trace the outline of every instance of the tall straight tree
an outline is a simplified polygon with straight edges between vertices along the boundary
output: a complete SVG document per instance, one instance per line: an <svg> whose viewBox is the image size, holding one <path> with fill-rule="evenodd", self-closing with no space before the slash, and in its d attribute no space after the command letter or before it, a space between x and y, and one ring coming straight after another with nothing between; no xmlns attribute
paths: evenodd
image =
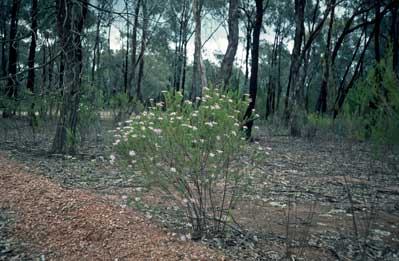
<svg viewBox="0 0 399 261"><path fill-rule="evenodd" d="M64 77L62 93L63 93L63 100L57 127L55 137L53 141L52 150L53 153L75 153L76 147L76 131L78 119L78 110L80 98L82 63L82 35L85 21L87 16L89 0L81 0L79 3L73 0L55 0L57 16L57 31L61 50L64 54Z"/></svg>
<svg viewBox="0 0 399 261"><path fill-rule="evenodd" d="M8 12L9 12L7 3L9 2L5 0L1 0L0 11L0 24L1 44L1 63L0 76L5 77L6 77L7 73L7 60L6 53L7 33L7 24Z"/></svg>
<svg viewBox="0 0 399 261"><path fill-rule="evenodd" d="M34 68L36 52L37 32L38 28L37 17L38 12L37 8L38 2L37 0L32 0L31 13L31 42L29 51L28 62L28 70L27 89L28 89L33 93L31 94L35 94L35 70ZM35 119L35 104L36 103L32 102L31 107L31 113L32 123L31 121L32 126L36 124Z"/></svg>
<svg viewBox="0 0 399 261"><path fill-rule="evenodd" d="M304 15L306 0L295 0L295 30L294 45L291 57L291 63L287 89L286 93L285 112L286 121L290 121L290 125L291 133L294 137L300 135L300 131L298 125L298 119L300 112L295 109L301 106L301 91L298 85L300 78L301 56L301 48L304 36Z"/></svg>
<svg viewBox="0 0 399 261"><path fill-rule="evenodd" d="M17 38L18 22L18 18L20 6L20 0L13 0L12 4L11 13L10 29L9 44L8 68L8 78L6 88L6 94L8 98L16 98L17 94L17 80L16 76L17 68L17 50L18 42ZM3 112L3 117L8 117L12 114L9 108Z"/></svg>
<svg viewBox="0 0 399 261"><path fill-rule="evenodd" d="M228 87L230 78L231 77L234 61L237 50L239 38L239 14L238 10L239 0L229 0L229 7L228 30L228 46L221 65L221 70L220 79L223 79L223 88L225 89Z"/></svg>
<svg viewBox="0 0 399 261"><path fill-rule="evenodd" d="M145 57L144 57L146 49L147 39L148 16L147 4L147 0L142 0L143 24L142 22L142 35L140 52L139 59L139 67L137 83L136 90L136 98L137 98L141 101L143 101L142 92L142 83L144 75L144 67Z"/></svg>
<svg viewBox="0 0 399 261"><path fill-rule="evenodd" d="M251 62L251 72L249 84L249 96L250 100L249 105L244 116L244 120L246 120L246 127L247 127L246 131L247 139L251 137L253 122L253 120L248 120L251 118L253 110L255 109L257 93L258 77L259 55L259 48L260 34L261 32L264 9L263 4L263 0L255 0L256 8L256 15L255 22L253 30L253 37L252 35L253 40L251 54L252 59Z"/></svg>
<svg viewBox="0 0 399 261"><path fill-rule="evenodd" d="M197 97L202 97L202 89L206 84L206 80L205 69L202 60L201 54L202 50L201 35L201 20L202 0L193 0L192 4L193 14L195 26L195 49L194 53L193 74L192 79L191 98L193 101Z"/></svg>
<svg viewBox="0 0 399 261"><path fill-rule="evenodd" d="M330 3L332 6L327 36L326 47L324 54L324 61L323 59L324 64L323 71L321 87L320 88L318 100L316 106L316 111L320 114L324 114L327 110L327 103L328 85L330 76L331 56L331 43L335 13L335 0L331 0Z"/></svg>
<svg viewBox="0 0 399 261"><path fill-rule="evenodd" d="M132 33L131 46L132 44L131 53L131 66L130 73L128 77L128 84L129 88L128 93L129 99L130 101L133 97L133 91L136 84L136 63L137 57L136 59L137 45L137 32L139 20L138 21L139 17L141 2L141 0L137 0L135 3L133 20L134 18Z"/></svg>
<svg viewBox="0 0 399 261"><path fill-rule="evenodd" d="M35 73L34 66L36 53L37 39L37 29L38 31L37 14L38 12L37 7L38 1L36 0L32 0L31 13L31 42L29 50L28 63L28 70L27 89L29 89L33 94L34 92Z"/></svg>

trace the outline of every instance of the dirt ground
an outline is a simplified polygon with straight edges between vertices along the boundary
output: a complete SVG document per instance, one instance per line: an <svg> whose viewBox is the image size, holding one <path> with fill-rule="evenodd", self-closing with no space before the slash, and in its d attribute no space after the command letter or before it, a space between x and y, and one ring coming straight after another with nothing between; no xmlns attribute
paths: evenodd
<svg viewBox="0 0 399 261"><path fill-rule="evenodd" d="M7 174L1 174L0 185L0 238L0 256L20 256L37 257L43 255L54 257L64 256L108 259L112 256L133 257L137 244L149 249L142 258L149 258L153 252L166 259L190 259L189 253L204 259L224 258L213 249L221 250L228 258L239 260L280 260L288 256L293 260L399 260L399 156L388 149L377 150L369 144L349 141L338 137L331 137L327 139L294 139L263 127L256 134L257 140L254 146L261 146L264 150L264 156L252 178L254 186L235 210L237 230L230 233L227 239L204 239L201 245L187 241L185 222L179 209L163 195L155 190L149 190L141 178L109 164L108 160L111 142L107 132L111 125L90 132L97 134L87 138L80 154L74 157L47 154L53 131L50 127L33 133L24 122L7 122L7 127L0 128L1 141L0 146L0 169ZM11 184L21 193L12 192ZM171 246L176 247L178 252L170 252ZM29 188L24 181L39 189ZM95 248L103 248L97 256ZM135 233L131 232L144 230L152 232ZM135 236L139 236L141 243L136 242ZM153 244L152 235L156 239Z"/></svg>

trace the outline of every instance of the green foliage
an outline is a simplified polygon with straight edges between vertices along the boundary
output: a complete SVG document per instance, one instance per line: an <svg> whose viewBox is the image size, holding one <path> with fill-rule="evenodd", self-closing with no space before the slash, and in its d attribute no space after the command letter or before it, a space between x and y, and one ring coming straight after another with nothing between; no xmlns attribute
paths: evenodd
<svg viewBox="0 0 399 261"><path fill-rule="evenodd" d="M127 94L122 92L120 92L111 97L110 102L110 108L112 112L113 116L113 118L119 120L128 112L129 106L129 98Z"/></svg>
<svg viewBox="0 0 399 261"><path fill-rule="evenodd" d="M79 115L78 120L78 133L80 137L82 143L85 141L87 134L92 132L90 129L99 125L100 117L100 112L104 105L104 99L102 93L97 90L95 86L87 85L82 87L82 97L81 95L78 111Z"/></svg>
<svg viewBox="0 0 399 261"><path fill-rule="evenodd" d="M174 95L170 92L164 92L164 102L152 103L149 110L126 121L127 125L118 127L115 136L117 140L114 144L119 159L127 165L135 173L144 176L148 182L163 189L167 193L174 198L175 202L186 210L187 216L195 234L199 236L206 234L222 233L225 228L229 211L233 208L247 184L248 171L253 167L252 161L256 153L247 153L247 142L244 136L242 119L249 102L234 93L221 94L217 90L204 88L204 97L193 102L184 99L180 91ZM115 156L111 154L111 162L115 161Z"/></svg>
<svg viewBox="0 0 399 261"><path fill-rule="evenodd" d="M355 88L350 91L344 105L344 118L352 123L352 130L357 138L361 140L370 139L376 144L399 144L399 93L398 91L399 81L392 67L392 55L388 54L386 58L368 72L367 76L356 83Z"/></svg>

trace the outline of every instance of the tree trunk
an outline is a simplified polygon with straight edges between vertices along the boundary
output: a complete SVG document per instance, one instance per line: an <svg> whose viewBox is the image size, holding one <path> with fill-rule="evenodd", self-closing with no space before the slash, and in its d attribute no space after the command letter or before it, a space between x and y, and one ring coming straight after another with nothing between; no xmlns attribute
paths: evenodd
<svg viewBox="0 0 399 261"><path fill-rule="evenodd" d="M251 55L252 58L251 63L251 73L249 85L249 96L250 100L249 105L246 111L244 118L246 121L246 134L247 138L250 138L252 133L253 120L249 120L251 117L253 110L255 109L257 92L258 76L259 54L259 43L263 17L264 10L263 5L263 0L256 0L256 15L255 22L253 30L253 41Z"/></svg>
<svg viewBox="0 0 399 261"><path fill-rule="evenodd" d="M143 100L142 91L142 85L144 73L144 69L145 57L144 59L146 49L147 39L147 34L148 18L147 5L146 1L148 0L143 0L142 4L143 18L142 32L141 47L139 59L139 67L137 84L136 93L136 97L142 102Z"/></svg>
<svg viewBox="0 0 399 261"><path fill-rule="evenodd" d="M31 91L34 96L35 94L35 70L34 68L36 52L37 31L38 27L37 20L37 7L38 1L36 0L32 0L31 15L31 41L28 58L28 70L27 89ZM37 125L35 115L35 103L33 99L31 106L30 117L31 115L31 123L32 127Z"/></svg>
<svg viewBox="0 0 399 261"><path fill-rule="evenodd" d="M249 71L249 57L251 49L251 36L253 28L252 22L250 16L247 17L246 36L246 46L245 65L245 87L249 86L248 85Z"/></svg>
<svg viewBox="0 0 399 261"><path fill-rule="evenodd" d="M95 73L97 61L99 54L99 45L100 33L101 17L99 13L97 15L96 27L95 40L93 51L93 55L91 73L91 85L93 86L95 83Z"/></svg>
<svg viewBox="0 0 399 261"><path fill-rule="evenodd" d="M275 36L272 51L270 66L268 87L266 101L266 116L265 114L266 119L272 114L274 113L275 107L276 92L277 76L277 58L278 52L277 47L278 49L280 30L278 25L275 31Z"/></svg>
<svg viewBox="0 0 399 261"><path fill-rule="evenodd" d="M193 73L192 80L191 99L194 100L198 97L202 97L202 89L205 82L203 78L204 76L204 68L202 62L201 51L202 47L201 40L201 13L202 5L201 0L193 0L192 4L193 14L195 25L195 49L194 54Z"/></svg>
<svg viewBox="0 0 399 261"><path fill-rule="evenodd" d="M136 59L137 42L137 38L138 20L140 11L141 1L142 0L137 0L135 7L134 14L134 22L132 30L132 38L131 43L132 41L131 56L131 67L129 76L128 80L129 90L128 92L129 100L132 100L133 96L133 91L136 84L136 63L137 57ZM136 91L136 96L137 94L137 89Z"/></svg>
<svg viewBox="0 0 399 261"><path fill-rule="evenodd" d="M35 92L34 88L35 78L35 72L34 67L36 51L37 31L38 27L37 20L37 0L32 0L31 19L31 41L28 58L28 70L27 89L28 89L33 93Z"/></svg>
<svg viewBox="0 0 399 261"><path fill-rule="evenodd" d="M1 65L0 74L3 78L7 76L7 60L6 53L7 33L7 18L8 10L4 0L2 2L2 6L3 8L0 12L1 22L0 20L1 45Z"/></svg>
<svg viewBox="0 0 399 261"><path fill-rule="evenodd" d="M129 64L128 60L129 56L129 23L129 17L128 13L129 13L127 0L125 0L125 6L127 15L126 22L126 50L125 54L124 71L124 93L128 95L129 91L128 90L128 76Z"/></svg>
<svg viewBox="0 0 399 261"><path fill-rule="evenodd" d="M335 119L338 115L343 105L349 91L354 85L355 82L358 77L360 70L362 66L364 57L368 47L373 37L371 34L367 41L367 37L365 35L365 41L362 53L361 53L351 79L347 85L345 87L345 79L350 70L353 66L352 64L358 51L360 47L361 41L361 37L359 40L355 49L355 51L352 57L352 61L349 64L345 72L343 79L342 79L334 105L333 114L333 118ZM367 29L365 26L364 30L366 33Z"/></svg>
<svg viewBox="0 0 399 261"><path fill-rule="evenodd" d="M276 110L279 110L280 108L280 102L282 90L281 75L281 57L282 53L283 37L281 37L279 41L278 50L278 60L277 79L277 91L276 106Z"/></svg>
<svg viewBox="0 0 399 261"><path fill-rule="evenodd" d="M291 57L291 62L289 78L289 82L287 87L285 105L285 116L287 121L289 121L291 135L296 136L300 136L300 117L302 116L304 103L301 95L300 84L298 84L300 79L301 55L301 50L302 42L304 35L304 12L305 8L306 0L295 0L295 24L296 28L295 31L294 46L293 51Z"/></svg>
<svg viewBox="0 0 399 261"><path fill-rule="evenodd" d="M6 94L8 98L16 99L17 95L17 80L16 76L17 68L17 39L16 39L18 27L18 17L20 6L20 0L13 0L12 4L11 13L10 31L9 44L8 68L8 78L6 88ZM11 116L11 112L10 108L6 108L6 109L3 113L3 117L7 117Z"/></svg>
<svg viewBox="0 0 399 261"><path fill-rule="evenodd" d="M322 82L320 88L318 99L316 106L316 112L323 115L327 110L327 105L328 85L330 76L331 54L331 50L330 50L332 34L334 21L335 9L335 0L331 0L330 4L333 5L330 16L330 19L328 31L326 48L324 54L324 58L323 62L324 64L323 69Z"/></svg>
<svg viewBox="0 0 399 261"><path fill-rule="evenodd" d="M84 0L78 4L72 0L56 0L57 20L57 29L62 52L65 53L64 60L64 75L65 79L63 83L63 100L55 136L52 147L52 153L67 153L74 154L76 151L76 131L78 119L78 110L80 98L81 77L82 65L82 49L81 40L84 24L88 10L88 0Z"/></svg>
<svg viewBox="0 0 399 261"><path fill-rule="evenodd" d="M228 88L229 82L232 72L233 66L238 45L239 37L239 14L238 10L239 0L229 0L229 13L228 26L229 30L228 37L228 46L224 57L222 62L220 75L219 78L223 80L223 88L226 89Z"/></svg>

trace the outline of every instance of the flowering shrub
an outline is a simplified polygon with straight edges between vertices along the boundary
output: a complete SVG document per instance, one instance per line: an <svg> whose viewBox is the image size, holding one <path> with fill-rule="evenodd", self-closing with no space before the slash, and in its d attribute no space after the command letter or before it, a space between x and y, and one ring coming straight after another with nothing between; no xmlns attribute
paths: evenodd
<svg viewBox="0 0 399 261"><path fill-rule="evenodd" d="M169 92L164 92L164 102L153 103L147 111L126 121L126 125L116 129L116 140L114 144L117 156L111 154L111 161L120 160L126 163L132 170L143 174L145 178L161 188L173 197L178 204L185 209L191 225L195 234L201 237L205 233L214 233L223 232L231 210L237 202L246 182L246 171L251 164L248 155L252 155L247 149L247 143L244 135L242 118L249 101L232 94L221 94L217 90L205 88L203 99L199 98L194 102L184 100L182 94L178 92L174 95ZM247 166L242 162L247 162Z"/></svg>

